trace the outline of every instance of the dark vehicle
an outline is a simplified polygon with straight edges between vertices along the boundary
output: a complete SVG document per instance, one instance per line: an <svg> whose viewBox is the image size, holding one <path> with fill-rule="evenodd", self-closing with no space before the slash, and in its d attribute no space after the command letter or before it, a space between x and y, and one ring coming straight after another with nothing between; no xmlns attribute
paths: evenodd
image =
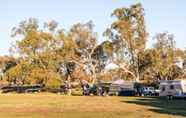
<svg viewBox="0 0 186 118"><path fill-rule="evenodd" d="M89 91L90 93L89 94L97 95L97 87L94 83L91 87L90 85Z"/></svg>
<svg viewBox="0 0 186 118"><path fill-rule="evenodd" d="M82 84L82 89L83 93L82 94L86 96L91 95L97 95L102 96L108 94L109 92L110 83L100 82L97 84L90 85L90 84L86 82L87 83Z"/></svg>

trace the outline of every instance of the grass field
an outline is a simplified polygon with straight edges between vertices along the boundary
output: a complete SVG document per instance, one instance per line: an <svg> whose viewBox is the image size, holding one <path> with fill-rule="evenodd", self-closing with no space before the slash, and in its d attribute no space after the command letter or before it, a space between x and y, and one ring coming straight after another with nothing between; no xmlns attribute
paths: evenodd
<svg viewBox="0 0 186 118"><path fill-rule="evenodd" d="M186 117L186 101L182 100L168 101L164 99L151 98L131 97L105 97L87 96L65 96L53 94L0 94L0 118L179 118Z"/></svg>

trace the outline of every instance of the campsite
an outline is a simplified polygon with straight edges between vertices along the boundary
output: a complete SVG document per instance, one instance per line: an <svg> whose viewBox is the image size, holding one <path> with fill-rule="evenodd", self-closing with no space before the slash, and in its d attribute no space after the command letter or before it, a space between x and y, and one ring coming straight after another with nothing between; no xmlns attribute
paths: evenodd
<svg viewBox="0 0 186 118"><path fill-rule="evenodd" d="M182 0L156 0L152 1L146 0L26 0L6 0L0 2L0 101L0 118L186 118L186 22L186 14L183 12L186 11L186 1Z"/></svg>

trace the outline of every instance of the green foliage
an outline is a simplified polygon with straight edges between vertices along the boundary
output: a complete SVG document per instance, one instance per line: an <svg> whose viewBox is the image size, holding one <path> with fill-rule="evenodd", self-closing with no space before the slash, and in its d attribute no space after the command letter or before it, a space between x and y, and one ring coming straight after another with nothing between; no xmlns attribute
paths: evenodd
<svg viewBox="0 0 186 118"><path fill-rule="evenodd" d="M146 47L147 37L147 33L144 18L144 10L141 4L133 4L135 5L131 5L128 9L127 7L115 9L111 16L116 16L116 19L112 24L110 28L106 30L105 35L109 36L117 46L114 48L118 48L116 49L115 49L117 56L118 57L114 57L117 59L118 63L128 62L133 73L135 73L136 77L137 78L134 79L139 80L140 76L140 68L139 61L140 55L142 52L143 54Z"/></svg>

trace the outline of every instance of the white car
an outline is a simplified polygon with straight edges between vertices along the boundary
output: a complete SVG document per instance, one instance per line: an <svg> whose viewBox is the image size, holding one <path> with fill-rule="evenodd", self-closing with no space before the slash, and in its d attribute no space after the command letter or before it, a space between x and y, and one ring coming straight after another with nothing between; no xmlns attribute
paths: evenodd
<svg viewBox="0 0 186 118"><path fill-rule="evenodd" d="M156 91L155 93L155 88L153 87L144 87L140 88L141 97L142 96L151 96L155 95Z"/></svg>

